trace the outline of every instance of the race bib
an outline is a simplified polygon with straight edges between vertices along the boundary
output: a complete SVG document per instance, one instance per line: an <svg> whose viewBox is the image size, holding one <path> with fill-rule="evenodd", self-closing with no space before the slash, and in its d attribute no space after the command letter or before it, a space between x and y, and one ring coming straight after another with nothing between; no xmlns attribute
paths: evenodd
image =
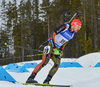
<svg viewBox="0 0 100 87"><path fill-rule="evenodd" d="M50 46L45 46L43 52L43 54L48 53L50 53Z"/></svg>
<svg viewBox="0 0 100 87"><path fill-rule="evenodd" d="M63 44L67 42L71 39L73 38L74 34L75 33L70 33L68 29L60 33L55 36L55 44L57 48L60 48Z"/></svg>

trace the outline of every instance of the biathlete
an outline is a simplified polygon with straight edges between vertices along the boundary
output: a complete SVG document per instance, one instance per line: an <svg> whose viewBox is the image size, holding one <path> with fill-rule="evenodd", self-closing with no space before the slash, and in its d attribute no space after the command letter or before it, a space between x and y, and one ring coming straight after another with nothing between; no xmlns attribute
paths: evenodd
<svg viewBox="0 0 100 87"><path fill-rule="evenodd" d="M72 20L72 21L70 25L65 23L61 24L58 28L55 29L50 37L47 42L46 46L44 46L43 54L42 59L43 59L41 63L38 64L35 68L32 73L27 80L26 83L39 83L35 80L34 79L35 77L40 70L48 63L51 58L52 60L54 63L54 64L50 71L49 72L48 76L47 77L44 81L43 83L49 84L49 83L54 75L57 71L59 67L62 55L62 51L66 45L68 41L72 39L74 37L75 33L76 33L80 30L81 26L81 21L79 19L76 19Z"/></svg>

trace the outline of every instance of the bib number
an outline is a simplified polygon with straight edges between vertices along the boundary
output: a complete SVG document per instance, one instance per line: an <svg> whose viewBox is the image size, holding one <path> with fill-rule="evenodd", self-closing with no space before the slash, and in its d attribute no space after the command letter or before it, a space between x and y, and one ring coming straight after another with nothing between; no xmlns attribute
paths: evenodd
<svg viewBox="0 0 100 87"><path fill-rule="evenodd" d="M45 46L43 52L43 54L48 53L50 53L50 46Z"/></svg>

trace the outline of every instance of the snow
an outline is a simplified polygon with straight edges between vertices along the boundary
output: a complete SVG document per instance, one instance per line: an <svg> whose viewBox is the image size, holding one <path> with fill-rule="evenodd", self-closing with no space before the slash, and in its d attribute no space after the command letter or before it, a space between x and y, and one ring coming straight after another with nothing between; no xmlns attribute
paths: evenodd
<svg viewBox="0 0 100 87"><path fill-rule="evenodd" d="M91 53L83 56L77 59L73 58L74 59L66 58L62 58L61 62L76 62L80 63L83 67L79 68L73 67L75 68L70 67L72 68L59 68L57 72L54 76L50 82L52 84L68 85L74 85L71 87L100 87L100 67L94 67L99 61L100 63L100 52L95 52L97 53ZM0 81L0 87L36 87L32 85L23 85L20 83L25 83L25 82L30 75L33 70L33 68L31 68L27 69L31 72L24 73L20 73L10 72L7 70L7 71L17 82L15 84L10 82L4 81ZM35 79L36 80L40 83L42 83L48 74L48 73L50 69L53 65L53 62L50 60L47 66L44 67L37 75ZM29 61L18 63L16 64L22 65L27 62L35 62L39 63L42 61L40 60L36 61ZM3 67L5 67L4 65Z"/></svg>

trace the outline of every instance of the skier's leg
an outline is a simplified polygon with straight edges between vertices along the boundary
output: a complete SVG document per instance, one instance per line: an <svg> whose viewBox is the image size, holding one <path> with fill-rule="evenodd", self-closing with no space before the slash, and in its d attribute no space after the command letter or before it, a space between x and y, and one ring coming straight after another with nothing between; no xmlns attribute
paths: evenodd
<svg viewBox="0 0 100 87"><path fill-rule="evenodd" d="M37 73L48 63L50 58L51 58L50 51L51 51L51 47L49 46L45 46L44 49L44 53L42 58L42 62L37 65L30 76L26 82L27 83L34 83L34 79Z"/></svg>
<svg viewBox="0 0 100 87"><path fill-rule="evenodd" d="M48 63L50 58L50 54L43 54L43 57L42 62L37 65L32 73L32 74L36 74L35 75Z"/></svg>
<svg viewBox="0 0 100 87"><path fill-rule="evenodd" d="M46 56L50 55L49 54L45 54L44 53L42 62L37 65L30 76L27 80L26 83L36 83L38 82L34 80L35 77L38 72L48 63L50 58Z"/></svg>
<svg viewBox="0 0 100 87"><path fill-rule="evenodd" d="M52 59L54 63L54 64L50 71L49 72L48 76L47 77L43 83L49 84L49 82L57 71L59 67L61 58L60 57L59 55L53 55Z"/></svg>

